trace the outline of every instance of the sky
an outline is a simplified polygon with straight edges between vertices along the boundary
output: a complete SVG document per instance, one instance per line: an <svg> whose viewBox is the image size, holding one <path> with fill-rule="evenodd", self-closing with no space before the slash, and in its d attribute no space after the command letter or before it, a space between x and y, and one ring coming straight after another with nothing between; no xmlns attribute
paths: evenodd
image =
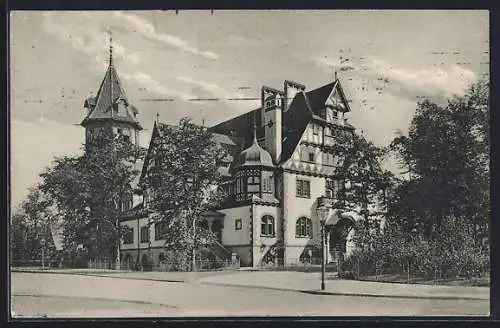
<svg viewBox="0 0 500 328"><path fill-rule="evenodd" d="M10 110L11 148L11 201L14 206L23 200L29 188L39 182L39 176L56 156L81 153L85 130L79 124L87 114L83 106L85 98L96 94L108 64L110 30L113 38L113 61L130 102L138 108L140 121L144 128L140 138L143 146L147 145L157 113L161 122L176 123L182 117L189 116L196 122L210 126L259 107L259 100L233 100L237 98L259 98L262 85L282 89L284 80L291 80L306 85L306 91L333 82L335 70L351 103L348 119L365 137L380 146L388 145L396 134L407 132L418 101L426 97L441 104L454 95L461 95L469 85L489 72L489 16L487 11L327 11L215 11L174 11L11 12L10 23L11 106ZM192 101L217 97L218 101Z"/></svg>

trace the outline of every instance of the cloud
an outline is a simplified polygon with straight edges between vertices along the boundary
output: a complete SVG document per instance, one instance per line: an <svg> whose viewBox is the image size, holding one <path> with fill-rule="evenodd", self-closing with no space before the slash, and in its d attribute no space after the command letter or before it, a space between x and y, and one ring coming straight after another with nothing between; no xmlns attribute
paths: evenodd
<svg viewBox="0 0 500 328"><path fill-rule="evenodd" d="M378 59L372 59L369 65L374 74L388 78L392 82L396 82L402 87L408 90L412 90L416 93L421 93L431 95L443 95L446 97L450 97L456 94L462 94L470 84L477 80L477 75L472 71L456 65L451 65L444 69L435 67L418 70L411 70L398 68L394 68L386 61Z"/></svg>
<svg viewBox="0 0 500 328"><path fill-rule="evenodd" d="M450 65L445 68L440 68L436 67L419 69L410 69L399 67L395 67L386 61L375 57L359 58L355 57L349 58L330 58L325 56L320 58L316 57L312 58L318 67L343 72L352 77L352 86L363 91L370 88L382 92L387 93L404 98L414 100L417 95L435 97L440 100L462 94L470 84L477 80L478 76L472 71L457 65Z"/></svg>
<svg viewBox="0 0 500 328"><path fill-rule="evenodd" d="M124 72L120 73L120 76L126 80L135 82L143 87L148 91L161 95L173 97L177 97L183 100L187 100L194 97L193 95L177 90L169 88L162 86L160 82L156 80L150 75L141 71L137 71L131 74Z"/></svg>
<svg viewBox="0 0 500 328"><path fill-rule="evenodd" d="M179 49L185 52L193 54L198 55L211 59L218 59L219 55L215 53L208 51L202 51L190 44L184 40L178 37L162 33L158 33L153 25L147 20L136 15L132 14L128 14L121 12L115 12L114 16L120 19L124 19L133 26L135 31L147 38Z"/></svg>
<svg viewBox="0 0 500 328"><path fill-rule="evenodd" d="M225 89L214 83L209 82L196 79L197 80L184 76L178 76L177 80L182 82L196 87L208 93L214 97L234 108L238 109L240 111L247 111L253 108L252 107L247 100L236 100L236 99L245 97L241 92L232 92Z"/></svg>
<svg viewBox="0 0 500 328"><path fill-rule="evenodd" d="M55 156L72 155L81 154L81 146L84 141L84 128L77 126L64 124L49 120L41 119L35 122L30 122L23 120L11 119L11 166L10 170L11 178L11 189L12 205L15 205L22 201L26 194L28 188L36 184L39 180L39 174L43 172L44 168L50 165Z"/></svg>
<svg viewBox="0 0 500 328"><path fill-rule="evenodd" d="M66 20L55 15L45 14L45 26L47 31L56 36L63 42L68 44L74 49L85 55L90 61L91 67L97 71L101 72L107 68L108 54L103 44L108 37L106 30L97 26L87 25L81 22L82 18L87 20L87 16L79 16L72 20ZM128 47L113 39L113 55L116 61L120 62L119 76L125 80L138 85L149 92L157 94L162 96L175 97L185 100L193 97L191 94L165 86L151 75L141 70L137 70L137 66L141 61L141 55L137 52L130 51ZM148 32L147 24L143 24L143 31ZM148 67L146 63L143 67ZM127 16L136 16L121 14Z"/></svg>

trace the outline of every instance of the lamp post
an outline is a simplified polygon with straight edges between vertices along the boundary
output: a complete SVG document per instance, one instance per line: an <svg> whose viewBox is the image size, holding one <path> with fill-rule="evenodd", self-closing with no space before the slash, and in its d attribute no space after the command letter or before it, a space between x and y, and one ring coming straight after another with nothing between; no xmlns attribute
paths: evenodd
<svg viewBox="0 0 500 328"><path fill-rule="evenodd" d="M196 270L196 218L193 218L193 241L192 260L192 264L193 268L192 271L195 272Z"/></svg>
<svg viewBox="0 0 500 328"><path fill-rule="evenodd" d="M44 260L45 254L44 250L45 246L45 239L42 239L40 242L41 246L41 250L42 264L42 270L44 270Z"/></svg>
<svg viewBox="0 0 500 328"><path fill-rule="evenodd" d="M325 236L326 238L325 232L325 228L326 218L328 214L329 210L331 206L330 205L327 197L322 196L317 199L317 211L318 217L320 221L321 227L321 249L322 253L321 262L321 270L322 273L321 278L321 290L325 290Z"/></svg>

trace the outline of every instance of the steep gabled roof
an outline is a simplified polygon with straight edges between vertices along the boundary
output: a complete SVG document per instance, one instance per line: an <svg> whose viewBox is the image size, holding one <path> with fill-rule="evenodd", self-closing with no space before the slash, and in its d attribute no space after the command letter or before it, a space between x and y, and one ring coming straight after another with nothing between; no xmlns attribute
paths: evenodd
<svg viewBox="0 0 500 328"><path fill-rule="evenodd" d="M228 155L224 160L228 162L232 162L234 158L238 155L241 149L242 140L239 137L226 135L218 133L211 131L213 139L217 146L221 147L227 151ZM151 137L148 148L147 154L146 154L142 168L142 171L140 175L139 182L142 182L146 172L151 156L153 145L153 141L158 137L164 136L165 129L168 127L172 129L177 129L178 126L170 124L162 123L158 123L155 121Z"/></svg>
<svg viewBox="0 0 500 328"><path fill-rule="evenodd" d="M308 99L312 110L317 116L319 110L325 107L326 102L331 94L337 95L340 101L342 101L345 107L345 111L348 112L350 111L350 107L339 80L328 84L316 89L310 91L306 93Z"/></svg>
<svg viewBox="0 0 500 328"><path fill-rule="evenodd" d="M282 111L282 150L280 158L280 163L287 161L292 155L296 148L309 122L313 119L323 121L325 120L319 117L320 110L324 108L331 95L337 96L344 103L346 111L350 111L349 105L340 83L338 79L333 82L310 91L306 92L302 91L297 93L291 103L287 111ZM210 128L211 131L230 136L237 136L244 139L245 142L244 147L248 147L251 143L252 139L252 127L255 118L255 122L260 128L262 112L261 107L251 111L220 123ZM257 131L257 138L262 137L265 129L259 128ZM346 122L342 126L353 129L353 126Z"/></svg>
<svg viewBox="0 0 500 328"><path fill-rule="evenodd" d="M301 92L296 94L287 112L283 112L282 124L282 133L283 139L282 150L280 158L280 162L282 163L289 159L293 153L307 126L313 115L309 107L305 92Z"/></svg>
<svg viewBox="0 0 500 328"><path fill-rule="evenodd" d="M264 136L264 129L261 128L262 111L260 107L253 110L218 124L209 128L208 130L215 133L232 137L236 137L241 143L241 147L248 147L252 142L252 127L255 122L257 129L257 138Z"/></svg>
<svg viewBox="0 0 500 328"><path fill-rule="evenodd" d="M86 100L86 105L93 105L90 111L80 125L86 126L91 121L111 120L134 124L137 128L142 129L135 116L138 112L134 106L130 104L117 73L117 72L112 62L108 67L95 98ZM125 113L115 112L113 110L113 105L120 99L124 101L126 108Z"/></svg>

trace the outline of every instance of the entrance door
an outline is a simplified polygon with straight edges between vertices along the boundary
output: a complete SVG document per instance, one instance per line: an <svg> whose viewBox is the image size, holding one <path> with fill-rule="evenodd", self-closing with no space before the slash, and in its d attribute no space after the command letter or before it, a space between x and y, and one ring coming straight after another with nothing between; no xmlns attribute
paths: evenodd
<svg viewBox="0 0 500 328"><path fill-rule="evenodd" d="M353 229L354 225L353 221L345 218L341 218L330 230L329 235L329 250L331 258L331 262L337 262L339 267L344 259L346 251L347 239L349 232Z"/></svg>
<svg viewBox="0 0 500 328"><path fill-rule="evenodd" d="M220 219L215 219L212 223L212 232L215 234L217 241L222 242L222 233L223 225Z"/></svg>

